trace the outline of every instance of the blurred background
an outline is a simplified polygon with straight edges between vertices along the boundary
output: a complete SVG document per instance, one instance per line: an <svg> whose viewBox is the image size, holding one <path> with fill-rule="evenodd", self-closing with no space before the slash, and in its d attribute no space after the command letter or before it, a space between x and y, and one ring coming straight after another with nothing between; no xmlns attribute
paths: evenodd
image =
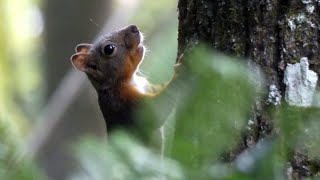
<svg viewBox="0 0 320 180"><path fill-rule="evenodd" d="M172 66L175 62L177 45L177 0L148 1L144 0L93 0L89 1L69 0L0 0L0 7L0 140L0 169L11 161L13 151L31 158L35 158L46 176L52 179L63 179L68 176L68 172L77 166L70 154L70 146L82 136L94 136L105 139L105 124L98 106L96 93L84 74L75 70L72 66L69 59L74 52L74 48L78 43L92 42L101 34L135 23L145 35L145 43L149 50L142 66L143 73L153 82L163 82L169 80L173 72Z"/></svg>
<svg viewBox="0 0 320 180"><path fill-rule="evenodd" d="M255 145L243 141L243 135L247 131L260 139L260 131L266 131L263 124L252 112L266 94L263 89L264 81L258 69L254 70L244 62L218 53L201 46L189 55L185 55L185 68L155 103L151 103L141 109L141 122L157 119L166 120L163 131L161 151L165 156L152 148L144 146L130 135L123 133L115 134L106 142L105 124L98 106L96 93L84 74L74 69L69 60L77 44L93 42L102 34L121 28L130 24L136 24L145 35L145 41L148 51L141 68L143 73L153 83L167 82L171 77L177 53L177 0L148 1L144 0L115 0L109 1L93 0L89 1L69 0L0 0L0 162L0 179L20 180L67 179L102 179L193 179L258 179L290 179L295 164L301 164L302 171L319 175L320 169L319 161L320 147L319 122L320 112L318 108L272 107L267 110L274 122L280 129L279 137L271 138L263 138ZM289 163L293 149L298 148L295 157L296 163ZM308 167L303 163L311 159L317 160ZM302 156L304 152L308 152L309 157Z"/></svg>

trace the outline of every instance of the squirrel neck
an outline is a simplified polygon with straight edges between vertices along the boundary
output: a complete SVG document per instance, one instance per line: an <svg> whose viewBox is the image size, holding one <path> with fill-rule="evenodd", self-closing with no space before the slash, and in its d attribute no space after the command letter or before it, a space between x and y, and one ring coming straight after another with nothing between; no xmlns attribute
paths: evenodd
<svg viewBox="0 0 320 180"><path fill-rule="evenodd" d="M102 95L107 96L111 96L117 98L122 101L135 101L143 97L146 92L149 83L145 78L134 73L131 77L132 78L123 79L119 79L115 81L110 80L105 82L106 83L95 87L99 96Z"/></svg>
<svg viewBox="0 0 320 180"><path fill-rule="evenodd" d="M130 78L129 80L116 82L114 84L110 84L99 90L97 89L99 106L106 122L107 128L108 133L117 127L131 127L135 125L134 120L134 110L137 105L139 101L141 96L137 90L132 84Z"/></svg>
<svg viewBox="0 0 320 180"><path fill-rule="evenodd" d="M98 91L98 98L99 106L105 120L108 134L109 133L116 128L121 127L126 127L128 128L134 126L134 110L137 103L136 101L128 101L120 98L120 96L113 93L108 90L101 90L103 91Z"/></svg>

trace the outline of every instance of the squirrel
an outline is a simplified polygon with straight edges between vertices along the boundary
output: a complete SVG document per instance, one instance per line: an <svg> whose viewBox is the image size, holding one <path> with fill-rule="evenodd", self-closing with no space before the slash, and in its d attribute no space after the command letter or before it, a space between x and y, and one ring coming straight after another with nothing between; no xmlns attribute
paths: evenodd
<svg viewBox="0 0 320 180"><path fill-rule="evenodd" d="M158 95L167 87L170 82L159 85L152 84L144 77L137 74L139 67L143 60L146 49L143 43L143 36L136 25L131 25L122 29L104 35L93 44L86 44L84 43L77 45L75 49L76 53L71 56L71 61L75 68L85 73L97 92L99 105L106 123L108 133L109 133L118 128L125 128L129 129L137 125L136 124L134 112L139 102L145 99L150 99Z"/></svg>

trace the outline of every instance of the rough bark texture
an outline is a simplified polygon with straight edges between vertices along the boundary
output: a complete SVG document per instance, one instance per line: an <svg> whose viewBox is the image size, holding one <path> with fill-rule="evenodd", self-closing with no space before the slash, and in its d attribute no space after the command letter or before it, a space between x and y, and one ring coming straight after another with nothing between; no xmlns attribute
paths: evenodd
<svg viewBox="0 0 320 180"><path fill-rule="evenodd" d="M204 42L210 45L214 48L229 55L234 55L247 58L259 65L265 74L266 80L266 89L272 86L277 88L284 98L284 94L285 86L283 82L284 70L288 63L296 63L303 57L308 57L310 65L310 69L314 71L318 74L320 73L319 29L320 25L320 2L315 0L218 0L214 1L210 0L180 0L178 5L179 17L178 57L188 48L199 42ZM276 102L272 102L266 103L266 99L262 99L254 108L254 112L251 119L255 123L250 125L252 130L247 133L244 141L236 151L229 154L228 160L232 160L236 156L238 152L254 144L264 137L268 136L273 133L272 120L268 114L268 109L273 108ZM293 177L303 177L312 175L315 172L311 172L306 169L302 171L303 167L311 163L306 156L295 152L292 162L293 171L292 173Z"/></svg>

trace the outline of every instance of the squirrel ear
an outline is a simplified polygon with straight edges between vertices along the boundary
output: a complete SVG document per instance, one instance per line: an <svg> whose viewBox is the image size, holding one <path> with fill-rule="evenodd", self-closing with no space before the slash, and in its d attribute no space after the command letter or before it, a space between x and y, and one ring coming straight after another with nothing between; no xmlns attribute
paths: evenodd
<svg viewBox="0 0 320 180"><path fill-rule="evenodd" d="M92 46L92 44L80 43L82 44L78 44L75 49L76 53L81 53L79 52L87 53L90 49Z"/></svg>
<svg viewBox="0 0 320 180"><path fill-rule="evenodd" d="M89 54L81 53L77 53L73 55L72 56L70 59L75 68L81 71L85 72L87 69L88 68Z"/></svg>

